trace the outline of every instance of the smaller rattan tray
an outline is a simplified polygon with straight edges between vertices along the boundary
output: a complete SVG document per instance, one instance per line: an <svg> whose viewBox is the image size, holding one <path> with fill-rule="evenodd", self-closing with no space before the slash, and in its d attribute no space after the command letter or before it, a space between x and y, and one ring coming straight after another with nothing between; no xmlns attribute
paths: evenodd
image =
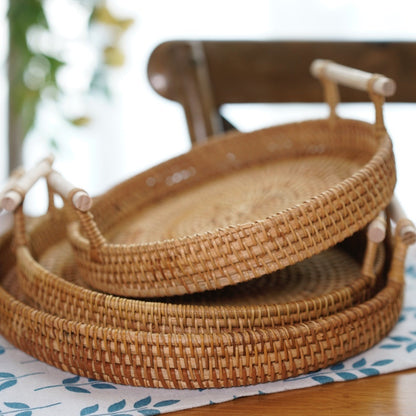
<svg viewBox="0 0 416 416"><path fill-rule="evenodd" d="M385 131L382 119L382 94L391 94L393 81L380 76L374 76L337 65L318 62L318 73L324 85L331 111L329 119L288 124L250 133L236 133L214 139L116 186L99 199L91 212L78 212L80 218L69 227L68 235L83 279L91 286L103 292L132 297L161 297L213 290L257 278L292 265L332 247L366 226L390 201L395 183L395 167L391 141ZM334 80L368 90L376 106L376 125L354 120L341 119L335 114L336 97Z"/></svg>

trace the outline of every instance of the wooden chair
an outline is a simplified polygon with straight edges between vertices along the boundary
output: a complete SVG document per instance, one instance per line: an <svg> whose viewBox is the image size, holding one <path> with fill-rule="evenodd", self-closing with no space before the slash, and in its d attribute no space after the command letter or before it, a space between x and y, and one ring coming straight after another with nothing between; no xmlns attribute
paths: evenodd
<svg viewBox="0 0 416 416"><path fill-rule="evenodd" d="M396 80L398 85L396 94L388 101L407 102L416 102L416 42L351 42L317 41L306 42L290 41L169 41L159 45L153 52L148 62L148 77L153 88L161 95L182 105L184 109L192 143L205 141L208 137L232 128L229 122L221 116L220 109L223 104L230 103L312 102L323 102L321 86L309 73L310 63L316 58L325 58L370 72L381 73ZM352 89L341 89L342 102L357 102L366 100L364 95Z"/></svg>

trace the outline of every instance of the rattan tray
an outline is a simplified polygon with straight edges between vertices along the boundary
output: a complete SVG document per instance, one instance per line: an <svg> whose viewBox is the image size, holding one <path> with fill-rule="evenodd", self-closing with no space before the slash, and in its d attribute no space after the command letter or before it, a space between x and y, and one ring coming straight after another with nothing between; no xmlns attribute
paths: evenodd
<svg viewBox="0 0 416 416"><path fill-rule="evenodd" d="M29 305L16 284L16 273L10 235L2 238L0 242L0 267L3 273L0 288L0 332L19 348L39 359L67 371L84 376L119 383L141 386L173 388L199 388L239 386L282 379L317 370L365 350L372 346L388 333L398 318L402 301L404 260L407 247L398 233L394 244L392 260L387 255L384 267L390 271L384 277L381 289L366 301L321 318L263 328L213 331L203 331L201 327L199 333L177 333L155 329L139 331L122 327L116 322L105 322L105 313L97 317L90 315L84 320L71 320L71 307L68 299L55 298L55 302L64 318ZM18 258L24 248L16 238ZM147 316L156 323L159 318L156 314ZM30 239L36 232L36 227L29 234ZM89 303L94 302L94 297L89 297Z"/></svg>
<svg viewBox="0 0 416 416"><path fill-rule="evenodd" d="M330 76L339 66L331 64L318 71L325 86L332 111L329 119L286 124L250 133L234 133L195 147L187 153L155 167L115 187L98 200L92 213L79 212L80 220L70 225L69 236L82 276L89 285L107 293L133 297L158 297L213 290L253 279L294 264L321 252L350 236L370 222L390 201L395 183L395 168L391 142L385 131L382 119L382 96L375 92L375 86L392 80L363 74L376 107L376 125L354 120L345 120L336 116L333 79L344 82L346 78Z"/></svg>

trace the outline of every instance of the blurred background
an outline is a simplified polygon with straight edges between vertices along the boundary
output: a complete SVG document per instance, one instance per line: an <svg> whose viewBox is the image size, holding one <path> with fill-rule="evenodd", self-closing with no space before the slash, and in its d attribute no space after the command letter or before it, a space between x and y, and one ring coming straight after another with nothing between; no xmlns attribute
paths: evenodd
<svg viewBox="0 0 416 416"><path fill-rule="evenodd" d="M0 182L4 181L10 169L21 163L28 167L52 151L56 156L56 168L74 183L85 188L92 194L97 194L132 175L189 149L190 143L184 115L180 106L157 95L150 87L146 73L148 58L155 47L163 41L175 39L274 40L284 39L319 40L416 40L416 3L410 0L385 1L339 0L229 0L225 1L159 0L9 0L0 2ZM410 191L415 173L412 160L415 153L415 105L388 104L386 108L386 125L393 138L400 137L395 146L399 180L397 192L410 217L416 221L416 202ZM304 119L324 115L322 106L312 105L302 114L288 106L278 112L266 106L226 105L223 111L242 130L250 130L295 119ZM373 120L372 106L364 105L352 110L348 106L343 110L349 117ZM28 206L34 215L41 212L44 208L38 198Z"/></svg>

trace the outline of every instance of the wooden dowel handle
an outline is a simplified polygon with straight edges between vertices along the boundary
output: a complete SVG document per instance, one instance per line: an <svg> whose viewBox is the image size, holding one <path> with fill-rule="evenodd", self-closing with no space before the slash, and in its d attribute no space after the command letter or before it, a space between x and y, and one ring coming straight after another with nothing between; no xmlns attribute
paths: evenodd
<svg viewBox="0 0 416 416"><path fill-rule="evenodd" d="M368 91L369 82L374 76L374 74L352 68L329 61L320 59L317 59L312 62L310 70L315 77L324 77L345 86L365 91ZM372 87L373 91L380 95L387 97L393 95L396 90L396 83L391 79L380 75L375 80Z"/></svg>
<svg viewBox="0 0 416 416"><path fill-rule="evenodd" d="M401 225L399 232L400 236L405 243L410 245L416 242L416 228L412 222L408 220L405 212L403 208L397 198L394 195L388 207L389 213L391 218L397 225Z"/></svg>
<svg viewBox="0 0 416 416"><path fill-rule="evenodd" d="M92 204L92 199L85 190L79 189L73 185L68 181L59 173L53 170L47 177L47 181L51 188L63 198L67 200L71 199L72 204L73 203L74 207L83 212L87 211L91 208Z"/></svg>
<svg viewBox="0 0 416 416"><path fill-rule="evenodd" d="M22 203L23 199L26 194L37 181L40 178L47 175L50 171L54 159L53 156L49 156L41 161L35 166L22 175L20 178L15 181L12 187L6 192L1 201L1 207L9 211L13 211Z"/></svg>
<svg viewBox="0 0 416 416"><path fill-rule="evenodd" d="M381 211L377 218L372 221L368 227L367 234L369 240L375 243L379 243L385 240L387 224L386 221L386 215L384 211Z"/></svg>
<svg viewBox="0 0 416 416"><path fill-rule="evenodd" d="M19 167L12 172L9 178L3 187L2 191L0 193L0 202L1 202L7 192L11 190L18 180L18 179L22 177L24 173L24 171L23 167ZM0 213L1 213L3 209L0 205Z"/></svg>

